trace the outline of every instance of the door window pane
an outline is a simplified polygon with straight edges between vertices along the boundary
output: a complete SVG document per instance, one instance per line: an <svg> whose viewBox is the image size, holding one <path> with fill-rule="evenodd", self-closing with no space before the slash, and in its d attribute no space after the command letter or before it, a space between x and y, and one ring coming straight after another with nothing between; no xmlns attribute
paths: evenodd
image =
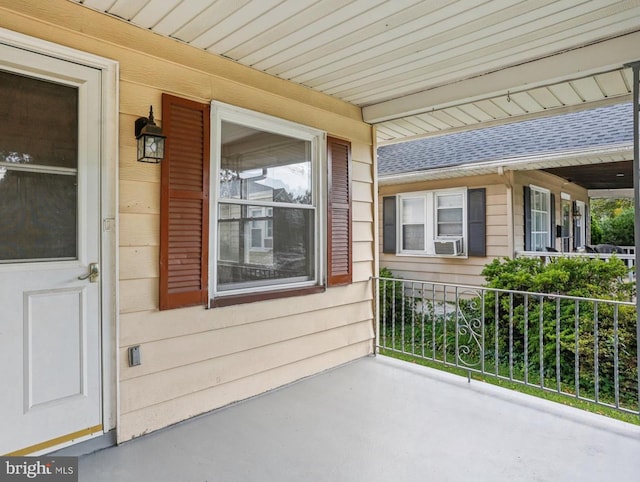
<svg viewBox="0 0 640 482"><path fill-rule="evenodd" d="M66 86L6 72L0 72L0 262L10 262L67 259L75 259L77 255L77 179L78 157L78 94L76 88Z"/></svg>
<svg viewBox="0 0 640 482"><path fill-rule="evenodd" d="M0 169L0 262L61 258L76 258L77 221L76 216L77 190L76 175L61 175L5 170Z"/></svg>
<svg viewBox="0 0 640 482"><path fill-rule="evenodd" d="M66 86L0 71L0 162L12 164L32 164L77 169L78 126L78 102L77 89Z"/></svg>

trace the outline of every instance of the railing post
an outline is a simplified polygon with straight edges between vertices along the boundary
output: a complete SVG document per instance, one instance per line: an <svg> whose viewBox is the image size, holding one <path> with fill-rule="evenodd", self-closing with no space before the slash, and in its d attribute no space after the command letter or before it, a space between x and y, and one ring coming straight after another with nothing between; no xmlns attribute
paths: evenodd
<svg viewBox="0 0 640 482"><path fill-rule="evenodd" d="M392 317L392 322L391 331L392 329L391 337L392 349L395 350L396 348L395 338L396 326L396 305L395 301L396 297L396 282L394 279L392 282L392 314L391 319Z"/></svg>
<svg viewBox="0 0 640 482"><path fill-rule="evenodd" d="M406 303L405 296L405 292L406 288L405 283L403 280L401 291L401 335L402 353L406 353L405 346L405 307Z"/></svg>
<svg viewBox="0 0 640 482"><path fill-rule="evenodd" d="M514 344L513 328L514 320L514 295L512 291L509 294L509 332L509 379L513 382L513 370L514 356L513 352Z"/></svg>
<svg viewBox="0 0 640 482"><path fill-rule="evenodd" d="M425 313L426 309L424 297L425 288L425 284L423 282L421 285L421 292L420 290L421 296L420 300L421 312L421 350L422 358L425 358L425 318L426 314Z"/></svg>
<svg viewBox="0 0 640 482"><path fill-rule="evenodd" d="M560 342L560 337L561 329L560 331L561 311L561 298L556 297L556 316L555 320L556 336L555 341L556 371L556 390L559 394L561 391L561 379Z"/></svg>
<svg viewBox="0 0 640 482"><path fill-rule="evenodd" d="M373 356L377 355L379 344L380 346L380 315L381 311L380 302L380 278L376 276L373 279L374 283L374 339Z"/></svg>
<svg viewBox="0 0 640 482"><path fill-rule="evenodd" d="M529 314L528 310L529 304L529 298L527 293L524 296L524 355L524 382L526 386L529 382L528 363L528 357L529 343L528 339L529 323Z"/></svg>

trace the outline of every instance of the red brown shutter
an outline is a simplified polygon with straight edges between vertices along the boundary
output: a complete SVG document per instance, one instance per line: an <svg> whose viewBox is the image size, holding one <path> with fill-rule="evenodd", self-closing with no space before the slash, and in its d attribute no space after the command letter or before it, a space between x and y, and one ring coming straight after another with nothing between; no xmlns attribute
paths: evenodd
<svg viewBox="0 0 640 482"><path fill-rule="evenodd" d="M329 172L328 181L328 286L348 284L352 282L351 215L351 147L350 142L328 137L328 166Z"/></svg>
<svg viewBox="0 0 640 482"><path fill-rule="evenodd" d="M166 137L165 155L161 169L160 264L160 310L202 304L207 302L208 245L209 165L210 106L169 95L162 94L162 127Z"/></svg>

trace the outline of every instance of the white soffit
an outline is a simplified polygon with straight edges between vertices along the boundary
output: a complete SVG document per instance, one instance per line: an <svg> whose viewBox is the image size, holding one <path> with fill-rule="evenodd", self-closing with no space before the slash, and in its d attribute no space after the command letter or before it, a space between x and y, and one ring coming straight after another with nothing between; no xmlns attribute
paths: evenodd
<svg viewBox="0 0 640 482"><path fill-rule="evenodd" d="M447 134L482 127L487 127L546 116L560 114L622 102L631 101L632 87L632 70L629 68L610 71L553 84L543 85L535 88L510 91L500 95L470 102L465 102L376 124L378 145L384 145L429 137L434 135Z"/></svg>
<svg viewBox="0 0 640 482"><path fill-rule="evenodd" d="M630 92L629 74L620 71L624 63L640 59L640 1L634 0L219 0L70 0L144 28L362 107L365 121L378 125L381 143L495 122L598 102L622 101Z"/></svg>

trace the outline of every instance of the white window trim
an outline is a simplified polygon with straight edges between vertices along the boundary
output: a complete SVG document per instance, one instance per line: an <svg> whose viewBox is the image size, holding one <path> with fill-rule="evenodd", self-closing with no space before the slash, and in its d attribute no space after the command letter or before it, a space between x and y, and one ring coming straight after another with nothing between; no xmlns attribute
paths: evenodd
<svg viewBox="0 0 640 482"><path fill-rule="evenodd" d="M209 215L209 264L208 269L209 283L208 290L211 298L314 286L324 283L326 279L326 183L327 156L326 151L326 133L320 130L268 115L216 101L211 101L211 134L210 157L211 161ZM218 195L218 173L220 169L221 149L220 141L222 120L261 130L304 140L311 142L312 174L312 196L315 214L314 219L314 279L296 282L278 283L270 285L250 286L243 288L219 290L217 286L218 234L218 213L217 206L220 199ZM284 205L281 203L272 203L275 207Z"/></svg>
<svg viewBox="0 0 640 482"><path fill-rule="evenodd" d="M551 190L538 186L529 184L531 200L530 198L531 222L531 231L530 235L531 239L531 250L536 251L533 238L534 233L533 228L533 215L534 211L533 202L533 195L535 191L546 195L547 199L547 209L546 214L547 218L546 227L546 233L547 235L545 245L541 251L545 250L546 246L552 246L552 242L551 221ZM536 231L536 233L541 233L544 231Z"/></svg>
<svg viewBox="0 0 640 482"><path fill-rule="evenodd" d="M413 256L443 258L468 258L468 240L467 227L468 223L467 202L468 188L464 187L456 188L443 189L398 193L396 207L396 235L397 243L396 254L399 256ZM425 199L425 250L406 250L402 249L403 244L402 229L402 203L403 199L413 198L422 197ZM448 194L462 194L462 236L437 236L437 205L435 200L438 195L445 195ZM436 240L450 240L459 238L462 237L463 254L459 255L448 255L436 254L433 241Z"/></svg>

